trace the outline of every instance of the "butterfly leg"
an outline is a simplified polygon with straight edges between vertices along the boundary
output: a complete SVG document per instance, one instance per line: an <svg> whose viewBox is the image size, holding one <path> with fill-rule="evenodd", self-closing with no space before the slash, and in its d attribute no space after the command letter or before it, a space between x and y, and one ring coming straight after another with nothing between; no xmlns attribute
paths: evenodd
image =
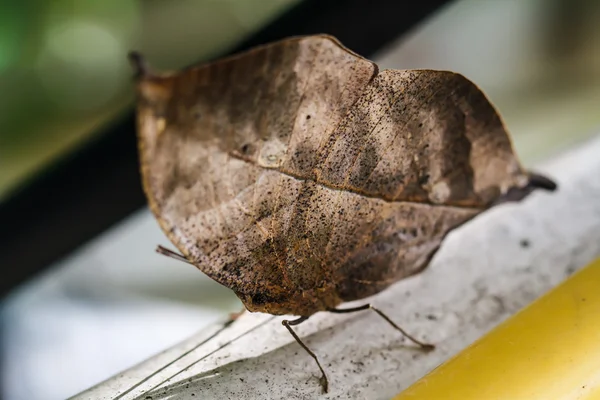
<svg viewBox="0 0 600 400"><path fill-rule="evenodd" d="M282 323L287 329L294 338L307 353L314 359L318 366L320 370L322 375L319 380L325 394L328 392L328 380L324 371L317 357L301 340L291 327L299 324L307 320L309 317L301 317L292 321L284 320L283 319Z"/></svg>
<svg viewBox="0 0 600 400"><path fill-rule="evenodd" d="M409 334L404 330L396 324L386 315L381 311L370 304L365 304L365 305L357 307L345 309L328 309L327 311L334 313L349 313L361 311L370 309L375 312L385 320L393 327L404 335L408 339L422 348L423 350L428 351L432 350L436 347L432 344L425 343L418 340Z"/></svg>

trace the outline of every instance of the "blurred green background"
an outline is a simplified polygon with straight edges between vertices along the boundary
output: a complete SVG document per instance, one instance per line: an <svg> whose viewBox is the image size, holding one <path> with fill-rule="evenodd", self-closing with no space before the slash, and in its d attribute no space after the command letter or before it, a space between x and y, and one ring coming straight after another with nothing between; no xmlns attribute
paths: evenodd
<svg viewBox="0 0 600 400"><path fill-rule="evenodd" d="M137 0L2 0L0 8L0 200L19 184L80 142L101 130L101 126L125 110L132 100L131 70L126 57L128 50L141 50L157 68L176 68L218 56L298 2L294 0Z"/></svg>

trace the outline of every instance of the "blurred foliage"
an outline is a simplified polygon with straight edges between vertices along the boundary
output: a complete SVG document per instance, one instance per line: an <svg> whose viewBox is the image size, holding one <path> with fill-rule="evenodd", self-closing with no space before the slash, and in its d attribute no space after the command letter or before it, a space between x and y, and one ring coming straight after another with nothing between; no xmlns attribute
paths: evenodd
<svg viewBox="0 0 600 400"><path fill-rule="evenodd" d="M165 68L177 68L221 54L294 4L298 0L262 0L258 1L236 0L51 0L0 0L0 117L0 199L19 183L92 134L101 131L100 127L125 109L132 99L131 71L125 54L132 49L141 50L155 66Z"/></svg>

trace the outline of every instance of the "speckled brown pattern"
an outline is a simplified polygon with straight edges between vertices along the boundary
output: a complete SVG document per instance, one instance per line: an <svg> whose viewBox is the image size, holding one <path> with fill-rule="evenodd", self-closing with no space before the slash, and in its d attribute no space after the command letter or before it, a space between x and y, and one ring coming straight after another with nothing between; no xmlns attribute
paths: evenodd
<svg viewBox="0 0 600 400"><path fill-rule="evenodd" d="M492 105L475 85L457 73L427 70L385 70L380 73L376 65L346 49L331 36L310 36L279 41L221 61L171 74L153 74L143 70L138 80L138 128L144 188L151 208L164 231L186 258L214 280L234 290L250 311L307 316L348 301L369 296L425 267L448 232L487 208L512 189L526 187L529 177L515 158L507 132Z"/></svg>

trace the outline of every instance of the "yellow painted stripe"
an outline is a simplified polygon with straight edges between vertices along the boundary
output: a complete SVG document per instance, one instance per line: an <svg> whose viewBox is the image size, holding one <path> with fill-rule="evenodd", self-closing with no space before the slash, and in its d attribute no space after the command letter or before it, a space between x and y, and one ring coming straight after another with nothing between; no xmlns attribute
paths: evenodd
<svg viewBox="0 0 600 400"><path fill-rule="evenodd" d="M394 400L434 400L438 399L485 400L525 400L585 400L600 399L600 258L507 320L460 353L434 370L397 396Z"/></svg>

